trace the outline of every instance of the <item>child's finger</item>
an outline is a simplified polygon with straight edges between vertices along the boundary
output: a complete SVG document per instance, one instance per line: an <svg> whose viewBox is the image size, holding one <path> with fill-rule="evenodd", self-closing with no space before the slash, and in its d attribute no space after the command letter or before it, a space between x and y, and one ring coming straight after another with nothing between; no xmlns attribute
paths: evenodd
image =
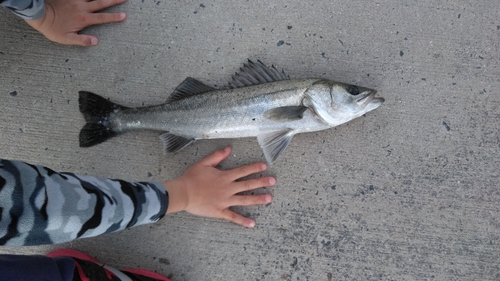
<svg viewBox="0 0 500 281"><path fill-rule="evenodd" d="M236 224L251 228L255 226L255 221L251 219L247 218L244 217L228 209L225 209L222 213L222 218L232 222Z"/></svg>
<svg viewBox="0 0 500 281"><path fill-rule="evenodd" d="M92 1L88 2L88 10L91 12L95 12L111 7L115 5L121 4L125 2L125 0L94 0L96 1Z"/></svg>
<svg viewBox="0 0 500 281"><path fill-rule="evenodd" d="M97 45L98 41L98 40L95 36L87 35L82 35L75 33L67 33L65 37L64 41L58 43L69 45L91 46Z"/></svg>
<svg viewBox="0 0 500 281"><path fill-rule="evenodd" d="M258 205L262 205L270 203L272 200L272 196L269 194L263 194L259 195L239 195L233 196L230 200L231 206L245 206Z"/></svg>
<svg viewBox="0 0 500 281"><path fill-rule="evenodd" d="M231 152L231 148L229 147L223 148L225 149L215 151L215 152L208 156L200 160L198 163L204 166L210 166L214 167L224 160L229 156Z"/></svg>
<svg viewBox="0 0 500 281"><path fill-rule="evenodd" d="M88 15L88 20L84 23L88 26L114 22L119 22L125 20L126 16L125 13L93 13Z"/></svg>
<svg viewBox="0 0 500 281"><path fill-rule="evenodd" d="M265 178L248 179L250 180L240 181L233 185L234 187L231 191L235 193L239 193L240 192L253 190L258 188L271 186L275 184L276 182L275 178L271 177L263 177Z"/></svg>
<svg viewBox="0 0 500 281"><path fill-rule="evenodd" d="M267 169L267 165L263 163L255 163L253 164L247 165L239 167L229 171L226 171L230 174L230 178L237 179L256 173L264 171Z"/></svg>

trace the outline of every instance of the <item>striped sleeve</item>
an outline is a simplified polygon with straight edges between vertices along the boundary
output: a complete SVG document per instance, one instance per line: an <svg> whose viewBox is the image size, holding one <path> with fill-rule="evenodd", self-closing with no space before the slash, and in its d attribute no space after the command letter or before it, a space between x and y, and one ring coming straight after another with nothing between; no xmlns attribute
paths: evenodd
<svg viewBox="0 0 500 281"><path fill-rule="evenodd" d="M168 206L168 195L163 185L158 182L132 182L78 175L71 173L58 173L48 168L16 161L0 160L0 245L21 246L60 243L79 238L90 237L112 232L139 225L156 222L164 216Z"/></svg>
<svg viewBox="0 0 500 281"><path fill-rule="evenodd" d="M24 19L31 20L35 20L40 18L44 15L45 11L45 6L43 0L0 0L0 5L1 5L11 10L15 14L19 16Z"/></svg>

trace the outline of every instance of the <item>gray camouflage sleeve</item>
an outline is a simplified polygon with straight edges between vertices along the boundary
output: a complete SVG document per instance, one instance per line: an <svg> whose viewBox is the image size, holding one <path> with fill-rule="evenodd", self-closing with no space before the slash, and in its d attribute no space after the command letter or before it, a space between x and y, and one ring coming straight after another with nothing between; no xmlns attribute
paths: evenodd
<svg viewBox="0 0 500 281"><path fill-rule="evenodd" d="M31 20L35 20L40 18L44 15L45 11L45 6L43 0L0 0L0 4L5 7L11 10L15 14L24 19Z"/></svg>
<svg viewBox="0 0 500 281"><path fill-rule="evenodd" d="M59 173L45 167L21 162L0 159L0 245L21 246L60 243L79 238L90 237L112 232L139 225L156 222L165 215L168 205L168 195L163 185L158 182L132 182L78 175L71 173Z"/></svg>

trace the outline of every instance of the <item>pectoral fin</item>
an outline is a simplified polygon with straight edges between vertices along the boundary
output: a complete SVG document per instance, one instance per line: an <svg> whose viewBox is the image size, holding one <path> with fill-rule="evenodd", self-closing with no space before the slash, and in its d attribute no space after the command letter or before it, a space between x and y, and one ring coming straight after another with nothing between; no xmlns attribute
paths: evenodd
<svg viewBox="0 0 500 281"><path fill-rule="evenodd" d="M160 139L161 139L164 145L164 154L169 153L174 153L179 151L193 143L196 140L193 138L188 138L180 136L175 135L168 132L167 132L160 135Z"/></svg>
<svg viewBox="0 0 500 281"><path fill-rule="evenodd" d="M289 121L302 119L304 113L308 108L304 106L285 106L269 110L264 113L264 117L271 120L278 121Z"/></svg>
<svg viewBox="0 0 500 281"><path fill-rule="evenodd" d="M265 156L268 163L271 164L274 162L290 143L293 137L294 133L292 130L282 130L278 131L262 132L257 138L260 145L263 150Z"/></svg>

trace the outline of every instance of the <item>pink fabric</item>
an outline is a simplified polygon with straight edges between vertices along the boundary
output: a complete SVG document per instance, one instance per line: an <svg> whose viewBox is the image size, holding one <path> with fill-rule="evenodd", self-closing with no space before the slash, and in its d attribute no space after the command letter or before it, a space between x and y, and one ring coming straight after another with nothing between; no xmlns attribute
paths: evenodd
<svg viewBox="0 0 500 281"><path fill-rule="evenodd" d="M77 258L82 260L89 261L95 263L99 265L103 264L98 260L91 256L83 252L76 250L67 248L63 248L61 249L55 250L50 252L45 255L48 257L66 257ZM91 281L85 275L79 264L75 262L77 270L78 270L80 278L84 281ZM112 277L112 273L107 270L104 268L106 275L110 280Z"/></svg>
<svg viewBox="0 0 500 281"><path fill-rule="evenodd" d="M170 281L172 280L159 274L148 270L140 269L121 269L121 271L143 276L157 279L163 281Z"/></svg>
<svg viewBox="0 0 500 281"><path fill-rule="evenodd" d="M102 265L100 261L89 255L83 252L72 249L65 248L61 249L55 250L46 254L47 257L55 258L56 257L67 257L76 258L87 261L93 262L97 264ZM119 271L128 272L137 275L153 278L157 279L161 281L171 281L170 279L159 274L148 270L140 269L124 269ZM79 264L75 263L80 276L83 281L91 281L84 275L82 270ZM111 279L111 272L105 270L109 278Z"/></svg>

